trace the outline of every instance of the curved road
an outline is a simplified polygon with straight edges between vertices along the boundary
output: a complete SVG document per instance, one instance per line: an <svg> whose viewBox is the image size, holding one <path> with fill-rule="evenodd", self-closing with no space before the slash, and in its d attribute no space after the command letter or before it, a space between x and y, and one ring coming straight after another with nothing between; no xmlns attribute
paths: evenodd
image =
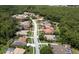
<svg viewBox="0 0 79 59"><path fill-rule="evenodd" d="M37 28L37 24L35 19L34 21L30 16L31 21L32 20L34 27L34 41L36 54L40 54L39 44L38 39L37 30L38 32Z"/></svg>

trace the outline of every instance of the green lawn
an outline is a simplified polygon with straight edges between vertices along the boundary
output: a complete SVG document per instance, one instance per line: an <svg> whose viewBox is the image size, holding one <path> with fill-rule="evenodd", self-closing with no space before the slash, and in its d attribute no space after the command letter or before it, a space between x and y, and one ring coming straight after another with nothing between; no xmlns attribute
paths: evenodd
<svg viewBox="0 0 79 59"><path fill-rule="evenodd" d="M79 54L79 50L78 50L74 48L72 48L72 53L75 54Z"/></svg>
<svg viewBox="0 0 79 59"><path fill-rule="evenodd" d="M41 40L41 43L49 43L49 42L45 40Z"/></svg>
<svg viewBox="0 0 79 59"><path fill-rule="evenodd" d="M8 47L6 46L4 46L0 45L0 54L2 54L6 53L6 51Z"/></svg>
<svg viewBox="0 0 79 59"><path fill-rule="evenodd" d="M48 45L49 46L45 45L41 45L40 48L40 53L43 54L52 54L53 53L51 47Z"/></svg>
<svg viewBox="0 0 79 59"><path fill-rule="evenodd" d="M28 43L32 43L33 40L30 38L28 38Z"/></svg>
<svg viewBox="0 0 79 59"><path fill-rule="evenodd" d="M44 40L40 40L42 44L43 43L51 43L55 41L50 41Z"/></svg>
<svg viewBox="0 0 79 59"><path fill-rule="evenodd" d="M33 47L28 47L24 50L26 50L25 54L33 54Z"/></svg>

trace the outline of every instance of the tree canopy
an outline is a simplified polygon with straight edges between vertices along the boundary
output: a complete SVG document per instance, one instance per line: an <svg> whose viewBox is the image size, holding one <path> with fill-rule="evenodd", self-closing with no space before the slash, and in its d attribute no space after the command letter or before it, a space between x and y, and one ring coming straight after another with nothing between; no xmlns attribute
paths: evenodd
<svg viewBox="0 0 79 59"><path fill-rule="evenodd" d="M17 29L16 30L17 21L12 20L11 16L18 13L23 13L25 11L33 12L37 14L39 14L45 17L45 19L50 20L52 22L58 22L59 24L60 34L60 38L61 36L60 42L65 43L67 43L71 45L71 46L76 48L79 49L79 6L65 6L67 7L63 6L41 6L37 5L39 6L35 6L31 5L33 6L29 5L31 6L27 5L29 6L23 5L18 5L20 6L13 5L7 6L9 5L4 6L6 5L1 5L0 8L0 44L2 45L6 45L6 42L15 36L15 33Z"/></svg>

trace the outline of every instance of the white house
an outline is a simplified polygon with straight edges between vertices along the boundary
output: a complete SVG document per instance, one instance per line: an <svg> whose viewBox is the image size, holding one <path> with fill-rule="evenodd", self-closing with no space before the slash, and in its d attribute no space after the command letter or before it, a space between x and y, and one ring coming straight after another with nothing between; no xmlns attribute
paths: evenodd
<svg viewBox="0 0 79 59"><path fill-rule="evenodd" d="M34 15L36 14L28 12L24 12L24 15L32 16L36 16Z"/></svg>
<svg viewBox="0 0 79 59"><path fill-rule="evenodd" d="M29 30L23 30L16 32L16 35L22 35L26 36Z"/></svg>
<svg viewBox="0 0 79 59"><path fill-rule="evenodd" d="M31 22L29 21L23 21L25 22L20 22L20 27L25 30L30 28L31 24Z"/></svg>
<svg viewBox="0 0 79 59"><path fill-rule="evenodd" d="M44 37L48 40L56 40L56 39L55 35L44 35Z"/></svg>

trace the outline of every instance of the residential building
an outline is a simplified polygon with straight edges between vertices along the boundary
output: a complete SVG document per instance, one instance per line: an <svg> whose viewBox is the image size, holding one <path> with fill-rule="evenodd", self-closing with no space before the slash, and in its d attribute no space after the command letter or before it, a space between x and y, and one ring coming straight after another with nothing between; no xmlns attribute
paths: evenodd
<svg viewBox="0 0 79 59"><path fill-rule="evenodd" d="M22 46L26 45L27 41L28 43L27 36L21 36L23 37L19 37L19 39L13 42L12 45L15 46Z"/></svg>
<svg viewBox="0 0 79 59"><path fill-rule="evenodd" d="M23 37L19 37L18 41L23 42L27 42L28 41L27 38L29 37L25 36L21 36Z"/></svg>
<svg viewBox="0 0 79 59"><path fill-rule="evenodd" d="M12 45L13 46L22 46L26 45L26 42L22 42L17 40L13 42Z"/></svg>
<svg viewBox="0 0 79 59"><path fill-rule="evenodd" d="M26 20L28 16L29 15L20 14L15 15L11 16L21 22Z"/></svg>
<svg viewBox="0 0 79 59"><path fill-rule="evenodd" d="M6 52L6 54L13 54L13 52L15 48L8 48Z"/></svg>
<svg viewBox="0 0 79 59"><path fill-rule="evenodd" d="M24 15L32 16L36 16L34 15L36 14L28 12L24 12Z"/></svg>
<svg viewBox="0 0 79 59"><path fill-rule="evenodd" d="M55 35L44 35L44 36L46 39L47 40L51 41L56 40L56 39Z"/></svg>
<svg viewBox="0 0 79 59"><path fill-rule="evenodd" d="M44 19L45 18L39 15L34 16L38 19L36 20L43 21Z"/></svg>
<svg viewBox="0 0 79 59"><path fill-rule="evenodd" d="M72 53L70 45L65 44L61 45L60 44L56 45L52 45L51 43L51 47L54 54L71 54Z"/></svg>
<svg viewBox="0 0 79 59"><path fill-rule="evenodd" d="M42 31L46 34L53 34L54 32L54 28L49 26L44 26L46 27L42 27Z"/></svg>
<svg viewBox="0 0 79 59"><path fill-rule="evenodd" d="M20 28L24 30L25 30L29 29L31 25L31 21L23 21L25 22L20 22Z"/></svg>
<svg viewBox="0 0 79 59"><path fill-rule="evenodd" d="M20 36L21 35L27 36L27 35L29 31L30 30L22 30L17 32L16 31L16 35Z"/></svg>
<svg viewBox="0 0 79 59"><path fill-rule="evenodd" d="M52 26L50 22L46 20L44 21L43 21L39 24L42 26Z"/></svg>
<svg viewBox="0 0 79 59"><path fill-rule="evenodd" d="M25 49L21 48L15 48L15 51L14 49L13 54L23 54L25 51Z"/></svg>

